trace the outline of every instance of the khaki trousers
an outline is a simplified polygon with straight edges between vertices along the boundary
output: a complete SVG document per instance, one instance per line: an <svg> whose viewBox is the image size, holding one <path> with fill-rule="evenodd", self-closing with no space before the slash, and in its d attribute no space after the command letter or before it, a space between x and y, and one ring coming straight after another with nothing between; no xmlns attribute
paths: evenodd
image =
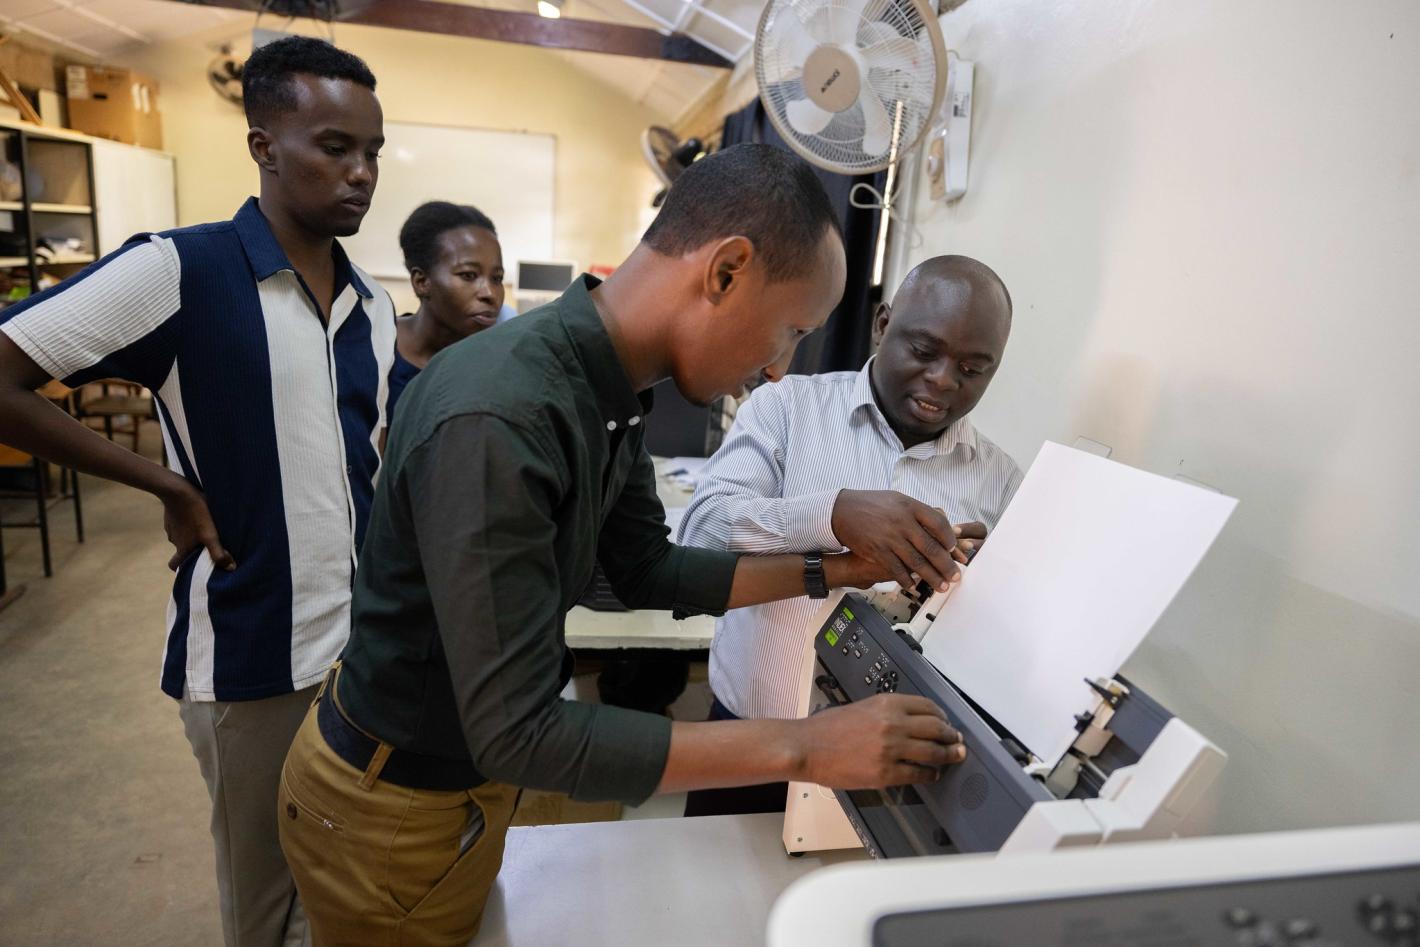
<svg viewBox="0 0 1420 947"><path fill-rule="evenodd" d="M491 782L466 791L430 791L405 788L379 779L379 770L388 754L384 743L363 773L338 757L318 731L316 706L312 706L292 745L282 775L277 812L281 842L305 908L314 944L320 947L419 945L464 947L478 931L487 897L500 868L506 832L519 796L516 787ZM477 826L483 824L473 838L464 838L469 825ZM329 689L319 699L334 699Z"/></svg>
<svg viewBox="0 0 1420 947"><path fill-rule="evenodd" d="M185 732L208 789L212 805L210 829L214 841L221 921L226 947L276 947L308 944L305 920L278 840L278 822L272 815L284 759L316 691L315 685L297 692L258 700L230 702L195 701L185 698L178 705Z"/></svg>

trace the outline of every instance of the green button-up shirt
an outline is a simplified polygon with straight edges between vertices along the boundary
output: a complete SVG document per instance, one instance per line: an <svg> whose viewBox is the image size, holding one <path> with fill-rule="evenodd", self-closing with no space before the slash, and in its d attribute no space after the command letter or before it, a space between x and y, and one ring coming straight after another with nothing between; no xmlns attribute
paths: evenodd
<svg viewBox="0 0 1420 947"><path fill-rule="evenodd" d="M597 281L585 276L550 306L447 348L407 387L396 413L354 585L352 632L339 682L339 700L359 725L402 750L466 761L488 779L591 799L637 803L655 791L670 747L670 722L660 716L560 699L565 615L585 589L598 560L618 597L631 608L672 608L683 614L724 612L737 559L732 555L671 544L641 423L650 399L634 392L589 294Z"/></svg>

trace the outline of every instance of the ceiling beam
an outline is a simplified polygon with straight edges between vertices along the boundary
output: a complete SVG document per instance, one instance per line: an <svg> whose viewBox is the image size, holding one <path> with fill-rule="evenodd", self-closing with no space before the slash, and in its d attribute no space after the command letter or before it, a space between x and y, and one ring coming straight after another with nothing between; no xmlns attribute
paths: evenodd
<svg viewBox="0 0 1420 947"><path fill-rule="evenodd" d="M367 3L345 1L335 22L348 23L532 45L549 48L586 51L731 69L733 62L679 32L666 35L650 28L567 18L549 19L536 14L461 5L433 0L371 0ZM192 4L255 12L260 4L255 0L179 0ZM268 12L297 15L319 4L298 0L278 0L265 6Z"/></svg>

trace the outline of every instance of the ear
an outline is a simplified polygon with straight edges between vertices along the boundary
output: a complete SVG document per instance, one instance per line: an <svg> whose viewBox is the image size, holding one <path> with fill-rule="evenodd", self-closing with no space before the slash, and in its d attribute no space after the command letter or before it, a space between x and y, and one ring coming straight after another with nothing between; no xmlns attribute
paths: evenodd
<svg viewBox="0 0 1420 947"><path fill-rule="evenodd" d="M706 299L717 304L734 292L745 279L755 256L754 246L748 238L741 236L726 237L715 244L708 255L703 277L703 291Z"/></svg>
<svg viewBox="0 0 1420 947"><path fill-rule="evenodd" d="M249 127L247 135L249 154L261 170L265 172L275 173L275 158L273 152L274 139L268 131L258 126Z"/></svg>
<svg viewBox="0 0 1420 947"><path fill-rule="evenodd" d="M891 305L883 301L875 309L872 322L872 346L876 349L880 345L891 315Z"/></svg>
<svg viewBox="0 0 1420 947"><path fill-rule="evenodd" d="M429 278L427 273L419 267L413 267L410 271L410 284L417 298L422 301L428 298L429 294Z"/></svg>

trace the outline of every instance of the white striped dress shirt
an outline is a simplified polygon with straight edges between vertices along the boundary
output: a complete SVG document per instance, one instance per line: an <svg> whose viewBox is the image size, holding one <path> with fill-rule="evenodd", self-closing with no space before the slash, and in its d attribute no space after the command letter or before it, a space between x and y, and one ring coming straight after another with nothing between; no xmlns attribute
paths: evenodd
<svg viewBox="0 0 1420 947"><path fill-rule="evenodd" d="M861 371L790 377L757 389L739 411L724 444L703 469L677 535L681 544L759 554L842 550L830 527L833 506L840 489L895 490L945 511L953 523L979 521L993 528L1022 480L1021 470L1009 456L962 417L934 440L905 449L876 404L869 379L870 361ZM717 699L735 715L750 718L786 718L795 716L799 670L805 640L816 630L808 626L820 604L806 596L731 611L718 621L710 655L710 682Z"/></svg>

